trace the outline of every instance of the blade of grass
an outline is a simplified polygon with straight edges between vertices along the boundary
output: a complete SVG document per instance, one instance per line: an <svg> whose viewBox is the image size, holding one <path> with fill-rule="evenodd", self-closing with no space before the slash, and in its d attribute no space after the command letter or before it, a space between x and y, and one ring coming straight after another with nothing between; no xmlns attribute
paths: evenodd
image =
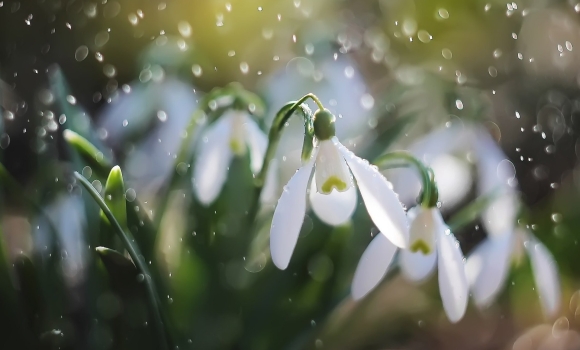
<svg viewBox="0 0 580 350"><path fill-rule="evenodd" d="M160 307L159 296L156 290L155 286L152 282L152 276L140 252L139 248L133 241L121 226L96 189L91 185L87 179L75 171L74 176L90 194L100 207L123 243L140 272L145 276L144 281L146 288L147 294L154 320L154 326L159 344L159 348L165 350L169 349L166 337L165 327L162 319Z"/></svg>

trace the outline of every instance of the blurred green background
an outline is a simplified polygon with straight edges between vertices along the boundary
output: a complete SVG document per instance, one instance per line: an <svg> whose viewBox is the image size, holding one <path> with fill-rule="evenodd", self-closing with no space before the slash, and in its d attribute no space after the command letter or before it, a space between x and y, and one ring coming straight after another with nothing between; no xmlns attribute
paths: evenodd
<svg viewBox="0 0 580 350"><path fill-rule="evenodd" d="M489 1L471 0L277 0L191 0L154 1L0 0L0 97L2 178L0 256L0 349L159 349L145 278L124 252L125 248L91 196L72 175L77 170L104 194L111 165L120 164L124 181L122 205L127 207L127 227L151 273L171 349L580 349L579 174L580 84L580 2L553 0ZM528 260L515 265L497 302L482 312L471 304L463 321L451 325L443 313L435 277L422 285L411 284L395 273L367 298L356 303L349 297L351 278L362 253L376 231L361 202L348 226L328 227L308 211L290 267L281 272L269 261L268 236L275 199L262 205L256 225L249 231L243 223L254 194L248 156L233 160L225 187L216 202L206 208L193 197L190 174L196 139L187 147L185 167L173 166L185 127L208 93L236 81L259 98L256 118L265 132L281 105L313 91L338 116L337 135L359 155L370 160L387 150L406 148L448 122L474 121L489 130L515 167L517 182L534 234L548 247L557 262L562 285L562 303L556 319L543 316ZM277 154L279 192L299 165L301 122L293 119L285 129ZM64 140L62 130L71 129L89 140L109 163L96 164ZM486 236L478 220L456 232L465 256ZM461 204L445 212L446 219L475 197L473 188ZM178 180L170 185L168 178L175 172ZM94 249L101 245L122 253Z"/></svg>

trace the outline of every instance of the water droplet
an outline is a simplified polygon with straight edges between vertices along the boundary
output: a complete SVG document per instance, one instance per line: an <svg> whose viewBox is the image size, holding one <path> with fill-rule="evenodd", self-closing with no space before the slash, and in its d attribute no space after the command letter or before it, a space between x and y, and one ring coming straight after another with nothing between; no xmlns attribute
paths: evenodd
<svg viewBox="0 0 580 350"><path fill-rule="evenodd" d="M4 133L0 136L0 147L1 149L5 149L9 146L10 142L10 138L8 134Z"/></svg>
<svg viewBox="0 0 580 350"><path fill-rule="evenodd" d="M192 73L195 75L193 76L199 77L203 74L202 69L200 65L196 64L192 65Z"/></svg>
<svg viewBox="0 0 580 350"><path fill-rule="evenodd" d="M157 117L161 122L165 122L167 119L167 115L165 111L158 111L157 113Z"/></svg>
<svg viewBox="0 0 580 350"><path fill-rule="evenodd" d="M128 120L124 119L126 120L123 120L122 125L124 127L126 127L128 124Z"/></svg>
<svg viewBox="0 0 580 350"><path fill-rule="evenodd" d="M138 24L139 19L134 13L130 13L128 16L128 19L130 23L134 26Z"/></svg>
<svg viewBox="0 0 580 350"><path fill-rule="evenodd" d="M374 104L374 98L369 94L364 94L361 98L360 102L363 108L367 110L369 110L373 108Z"/></svg>
<svg viewBox="0 0 580 350"><path fill-rule="evenodd" d="M107 64L103 67L103 71L104 75L108 77L108 78L112 78L116 76L116 69L113 65L109 64Z"/></svg>
<svg viewBox="0 0 580 350"><path fill-rule="evenodd" d="M88 55L89 51L88 47L84 45L81 46L76 49L75 54L75 60L79 62L84 60Z"/></svg>
<svg viewBox="0 0 580 350"><path fill-rule="evenodd" d="M67 95L66 99L69 104L74 105L76 104L76 99L75 97L71 95Z"/></svg>
<svg viewBox="0 0 580 350"><path fill-rule="evenodd" d="M249 67L248 63L244 62L241 62L240 65L240 69L243 74L247 74L249 71Z"/></svg>
<svg viewBox="0 0 580 350"><path fill-rule="evenodd" d="M447 19L449 18L449 14L447 10L443 8L440 8L437 13L440 19Z"/></svg>
<svg viewBox="0 0 580 350"><path fill-rule="evenodd" d="M552 334L554 338L559 338L565 334L569 329L569 320L565 317L561 317L555 321L552 328Z"/></svg>
<svg viewBox="0 0 580 350"><path fill-rule="evenodd" d="M136 198L136 192L134 189L130 188L125 192L125 199L129 202L133 202Z"/></svg>
<svg viewBox="0 0 580 350"><path fill-rule="evenodd" d="M89 166L85 166L82 170L82 174L86 179L90 179L90 178L92 175L92 168Z"/></svg>
<svg viewBox="0 0 580 350"><path fill-rule="evenodd" d="M452 54L451 50L450 50L446 48L444 49L442 49L442 54L443 58L447 59L451 59L452 58Z"/></svg>
<svg viewBox="0 0 580 350"><path fill-rule="evenodd" d="M192 30L191 26L188 22L184 21L180 21L179 23L178 21L178 30L181 35L185 38L187 38L191 36L191 32Z"/></svg>
<svg viewBox="0 0 580 350"><path fill-rule="evenodd" d="M103 47L109 40L110 36L108 32L106 31L102 31L95 35L95 37L94 42L97 47Z"/></svg>
<svg viewBox="0 0 580 350"><path fill-rule="evenodd" d="M118 15L121 9L121 5L118 2L114 1L106 4L103 10L103 16L106 18L112 18Z"/></svg>
<svg viewBox="0 0 580 350"><path fill-rule="evenodd" d="M137 277L137 281L139 282L143 282L145 278L143 274L138 274Z"/></svg>

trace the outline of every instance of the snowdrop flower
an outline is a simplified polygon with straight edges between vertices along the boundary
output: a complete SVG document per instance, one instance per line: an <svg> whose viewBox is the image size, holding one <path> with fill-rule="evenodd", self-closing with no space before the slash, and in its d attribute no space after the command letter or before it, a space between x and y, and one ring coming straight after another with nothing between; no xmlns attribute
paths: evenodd
<svg viewBox="0 0 580 350"><path fill-rule="evenodd" d="M298 96L313 93L325 103L332 104L332 109L339 117L340 123L336 125L336 136L343 141L363 135L367 135L371 129L369 122L373 115L371 107L373 100L369 94L363 77L352 60L343 55L339 55L337 59L333 59L331 51L319 57L308 56L296 58L277 72L267 77L263 87L265 99L270 106L280 106ZM290 119L280 140L276 155L280 169L280 178L286 181L294 174L296 168L300 166L298 156L302 145L303 129L301 121L297 119ZM316 47L315 52L322 52L323 48Z"/></svg>
<svg viewBox="0 0 580 350"><path fill-rule="evenodd" d="M225 112L223 116L207 127L202 134L196 157L192 181L195 192L200 202L205 205L211 204L218 196L226 180L230 162L234 156L243 156L249 148L250 156L250 166L253 173L257 174L261 169L264 156L268 143L267 137L248 113L244 111L231 109Z"/></svg>
<svg viewBox="0 0 580 350"><path fill-rule="evenodd" d="M66 281L70 286L74 286L81 282L84 277L84 271L85 263L88 258L85 241L83 234L87 226L84 210L83 200L80 196L68 195L60 195L48 205L45 208L48 217L39 216L36 222L38 229L35 243L37 251L50 253L53 246L56 242L52 239L57 239L60 246L66 257L63 262L63 270ZM56 230L57 237L52 237L47 220L50 220ZM52 248L47 250L48 247Z"/></svg>
<svg viewBox="0 0 580 350"><path fill-rule="evenodd" d="M464 268L464 258L458 243L456 239L444 222L438 208L420 205L411 209L408 214L410 222L410 238L409 249L401 250L400 263L403 274L410 280L418 282L423 281L432 274L437 264L439 287L444 309L450 322L457 322L462 318L466 310L469 289ZM363 254L356 269L352 284L352 295L355 300L361 299L379 284L387 272L398 248L379 234L372 241Z"/></svg>
<svg viewBox="0 0 580 350"><path fill-rule="evenodd" d="M478 129L468 123L460 124L455 123L450 126L436 129L408 147L409 152L426 164L432 169L437 179L438 191L443 211L454 207L464 199L473 185L471 165L464 157L472 150L472 141ZM408 168L390 170L393 186L399 194L402 204L413 205L421 189L421 183L415 172Z"/></svg>
<svg viewBox="0 0 580 350"><path fill-rule="evenodd" d="M488 135L480 134L476 140L476 149L479 156L478 165L479 175L482 180L479 187L480 193L489 193L493 188L499 193L497 197L489 207L483 213L482 220L488 236L480 245L476 247L467 260L466 270L476 305L481 308L485 308L491 304L505 285L512 259L517 252L521 251L522 245L530 260L538 292L544 313L548 316L554 316L559 309L561 294L556 262L546 247L530 232L516 227L518 206L517 192L509 184L515 175L515 171L501 150Z"/></svg>
<svg viewBox="0 0 580 350"><path fill-rule="evenodd" d="M99 132L111 146L119 148L138 137L134 144L133 149L127 156L123 167L127 181L138 190L149 190L153 192L164 183L173 170L174 158L183 139L180 135L187 126L193 113L197 108L197 98L192 87L176 79L161 75L158 79L145 83L137 82L111 102L104 110L98 120Z"/></svg>
<svg viewBox="0 0 580 350"><path fill-rule="evenodd" d="M320 219L332 225L338 225L348 220L355 210L357 199L355 187L350 174L352 173L371 219L388 240L398 247L407 247L408 235L408 227L405 213L395 193L386 179L377 169L366 161L356 156L339 142L335 134L335 116L325 109L320 109L314 115L314 134L318 143L309 160L299 168L286 185L275 209L270 232L270 249L273 262L280 269L286 269L293 253L305 215L308 191L312 173L314 173L309 197L313 210Z"/></svg>

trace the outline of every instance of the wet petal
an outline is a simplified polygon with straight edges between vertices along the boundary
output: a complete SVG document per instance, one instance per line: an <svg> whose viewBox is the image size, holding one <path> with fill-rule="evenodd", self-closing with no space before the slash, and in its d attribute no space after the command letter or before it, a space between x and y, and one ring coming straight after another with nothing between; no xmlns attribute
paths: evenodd
<svg viewBox="0 0 580 350"><path fill-rule="evenodd" d="M449 320L453 323L458 322L463 316L466 310L468 298L468 285L465 271L463 254L454 235L447 230L440 232L437 240L438 254L438 276L440 293L445 311Z"/></svg>
<svg viewBox="0 0 580 350"><path fill-rule="evenodd" d="M316 160L316 170L315 174L318 192L325 194L330 194L334 189L341 192L346 191L352 187L352 182L349 170L345 162L344 158L338 150L335 144L336 137L331 140L324 140L319 143L319 151Z"/></svg>
<svg viewBox="0 0 580 350"><path fill-rule="evenodd" d="M416 282L421 282L428 278L434 270L437 259L437 253L435 249L431 254L426 255L421 252L414 253L406 249L401 251L400 264L401 269L405 277L410 280Z"/></svg>
<svg viewBox="0 0 580 350"><path fill-rule="evenodd" d="M268 139L265 133L261 130L257 124L250 116L246 116L244 125L246 133L246 141L248 144L250 152L250 164L252 172L256 174L261 170L265 153L268 145Z"/></svg>
<svg viewBox="0 0 580 350"><path fill-rule="evenodd" d="M394 257L397 248L384 234L377 234L362 255L355 272L352 284L351 291L353 299L357 300L362 298L377 286L383 278L388 270L388 268Z"/></svg>
<svg viewBox="0 0 580 350"><path fill-rule="evenodd" d="M211 204L218 196L227 178L228 169L233 155L229 143L229 137L231 130L231 123L230 118L222 117L209 127L202 136L199 145L197 156L194 167L194 172L192 180L194 189L197 197L202 204L207 205Z"/></svg>
<svg viewBox="0 0 580 350"><path fill-rule="evenodd" d="M489 306L494 300L503 287L510 267L510 258L513 246L513 235L509 233L489 238L477 246L467 259L465 268L469 284L470 284L475 302L478 307L483 308Z"/></svg>
<svg viewBox="0 0 580 350"><path fill-rule="evenodd" d="M560 308L561 296L560 281L559 281L557 265L552 255L546 247L538 240L530 234L529 239L525 244L526 250L530 258L536 286L544 312L547 316L551 317L555 315Z"/></svg>
<svg viewBox="0 0 580 350"><path fill-rule="evenodd" d="M426 208L420 205L419 205L410 209L408 215L410 223L409 236L409 248L411 252L421 252L424 254L431 254L435 249L435 242L438 232L444 225L444 223L438 208Z"/></svg>
<svg viewBox="0 0 580 350"><path fill-rule="evenodd" d="M379 173L377 169L366 161L356 156L337 141L335 141L340 151L343 155L356 180L362 197L368 212L371 218L380 231L384 234L396 245L403 248L407 246L408 242L408 227L407 218L404 210L390 184L383 175Z"/></svg>
<svg viewBox="0 0 580 350"><path fill-rule="evenodd" d="M334 190L329 194L322 194L317 191L316 180L316 175L315 173L310 189L310 200L313 211L322 221L329 225L337 226L344 223L348 222L352 216L356 208L357 202L357 197L356 190L352 185L346 192L339 192Z"/></svg>
<svg viewBox="0 0 580 350"><path fill-rule="evenodd" d="M274 212L270 233L270 248L272 260L277 267L282 270L286 269L288 265L299 236L300 230L303 222L306 209L306 193L314 162L314 158L296 172L285 187Z"/></svg>

